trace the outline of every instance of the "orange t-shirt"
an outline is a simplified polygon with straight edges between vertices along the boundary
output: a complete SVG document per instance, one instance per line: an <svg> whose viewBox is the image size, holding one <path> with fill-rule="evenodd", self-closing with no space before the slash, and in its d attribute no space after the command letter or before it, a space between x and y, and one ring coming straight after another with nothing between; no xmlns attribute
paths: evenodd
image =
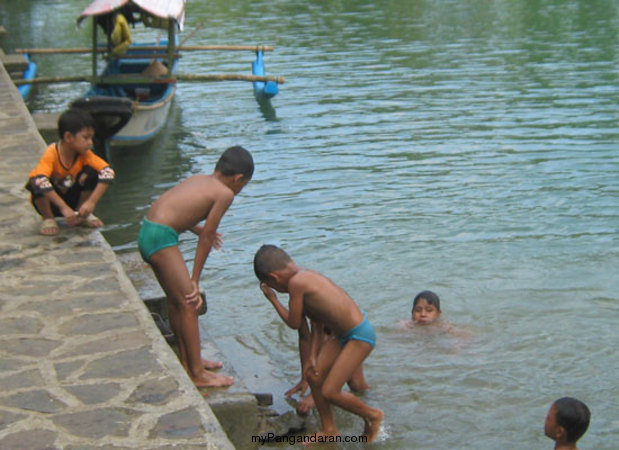
<svg viewBox="0 0 619 450"><path fill-rule="evenodd" d="M31 171L29 176L32 183L33 192L37 192L42 193L50 191L56 188L61 192L66 191L74 184L77 176L85 166L89 166L98 172L98 182L111 184L114 179L114 172L107 162L90 150L83 155L77 154L70 167L65 167L62 163L60 159L57 142L48 146L36 167Z"/></svg>

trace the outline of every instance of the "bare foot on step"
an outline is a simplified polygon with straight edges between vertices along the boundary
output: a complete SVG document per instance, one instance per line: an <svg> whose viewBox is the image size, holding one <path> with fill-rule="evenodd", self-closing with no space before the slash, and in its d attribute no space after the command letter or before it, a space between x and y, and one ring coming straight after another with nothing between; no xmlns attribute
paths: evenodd
<svg viewBox="0 0 619 450"><path fill-rule="evenodd" d="M197 387L228 387L234 383L233 377L217 374L204 370L199 376L192 379L192 380Z"/></svg>
<svg viewBox="0 0 619 450"><path fill-rule="evenodd" d="M210 370L214 370L223 367L223 363L221 362L208 360L202 357L201 362L202 360L202 365L205 369Z"/></svg>

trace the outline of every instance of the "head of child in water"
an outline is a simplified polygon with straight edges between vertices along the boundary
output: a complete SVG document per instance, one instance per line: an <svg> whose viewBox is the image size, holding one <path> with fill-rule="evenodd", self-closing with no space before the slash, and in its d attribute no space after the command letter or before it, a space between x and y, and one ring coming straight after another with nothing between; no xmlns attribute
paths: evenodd
<svg viewBox="0 0 619 450"><path fill-rule="evenodd" d="M413 323L422 324L429 324L437 320L441 316L440 301L438 295L431 291L422 291L413 299L412 316Z"/></svg>

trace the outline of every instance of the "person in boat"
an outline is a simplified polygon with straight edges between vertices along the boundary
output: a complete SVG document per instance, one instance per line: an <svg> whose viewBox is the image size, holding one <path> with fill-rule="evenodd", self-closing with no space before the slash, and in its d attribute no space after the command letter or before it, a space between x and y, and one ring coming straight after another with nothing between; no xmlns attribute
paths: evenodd
<svg viewBox="0 0 619 450"><path fill-rule="evenodd" d="M555 441L555 450L577 450L577 441L584 435L588 428L590 420L590 411L586 404L579 400L569 397L564 397L555 401L551 406L546 417L544 429L546 436Z"/></svg>
<svg viewBox="0 0 619 450"><path fill-rule="evenodd" d="M113 20L113 27L110 35L110 39L113 46L111 52L112 56L117 57L124 55L126 53L132 42L129 25L124 15L120 13L115 13Z"/></svg>
<svg viewBox="0 0 619 450"><path fill-rule="evenodd" d="M138 247L144 261L150 264L160 284L168 298L168 313L172 330L176 337L181 362L195 385L199 387L221 387L233 384L233 378L210 371L221 367L221 363L202 359L198 319L203 300L200 294L199 281L206 260L212 248L219 248L221 240L217 231L220 221L234 199L248 183L253 175L254 165L251 154L242 147L236 146L226 149L219 159L212 174L191 176L164 193L152 204L143 221L138 235ZM191 231L199 236L192 270L190 274L178 245L180 232Z"/></svg>
<svg viewBox="0 0 619 450"><path fill-rule="evenodd" d="M69 226L82 225L95 228L103 225L102 221L94 215L95 207L115 178L114 172L107 162L98 156L91 150L95 129L95 121L89 113L72 107L60 115L58 122L59 141L48 146L37 165L30 173L26 188L31 192L31 202L43 220L39 230L42 235L58 235L59 227L54 217L64 217Z"/></svg>
<svg viewBox="0 0 619 450"><path fill-rule="evenodd" d="M359 416L365 421L364 434L370 443L376 440L384 415L382 410L370 406L353 394L341 391L343 386L361 366L375 346L376 336L374 329L354 300L342 289L322 274L299 267L283 249L272 245L263 245L256 253L254 259L254 271L260 282L260 289L282 319L290 328L308 330L307 319L311 321L311 336L309 356L303 366L321 422L320 439L327 439L339 435L332 409L333 404ZM288 309L280 303L274 290L290 295ZM330 330L330 335L325 337L325 329Z"/></svg>

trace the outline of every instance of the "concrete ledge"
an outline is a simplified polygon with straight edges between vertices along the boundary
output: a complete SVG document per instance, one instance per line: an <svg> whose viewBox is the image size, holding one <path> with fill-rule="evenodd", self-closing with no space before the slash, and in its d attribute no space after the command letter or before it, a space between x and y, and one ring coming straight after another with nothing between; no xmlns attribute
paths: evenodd
<svg viewBox="0 0 619 450"><path fill-rule="evenodd" d="M4 67L0 67L0 230L0 365L0 448L194 448L230 449L234 448L208 405L186 375L173 352L162 337L111 248L97 230L61 228L61 234L52 238L41 236L37 233L40 220L29 204L23 185L46 145Z"/></svg>

